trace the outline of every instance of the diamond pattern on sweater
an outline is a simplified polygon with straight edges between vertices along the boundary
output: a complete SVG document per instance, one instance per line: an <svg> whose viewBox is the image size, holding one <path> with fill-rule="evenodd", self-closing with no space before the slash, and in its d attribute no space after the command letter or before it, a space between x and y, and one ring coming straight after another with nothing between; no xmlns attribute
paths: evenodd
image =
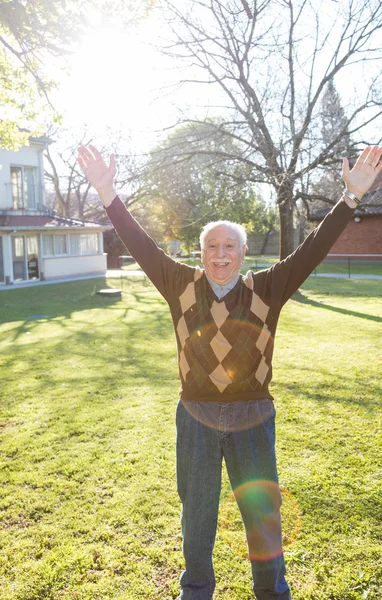
<svg viewBox="0 0 382 600"><path fill-rule="evenodd" d="M199 283L195 284L202 276L202 270L195 270L193 281L188 284L179 298L179 318L176 329L180 345L179 362L180 375L189 388L196 387L205 390L224 392L228 385L234 394L237 385L241 386L240 381L252 376L258 383L253 386L263 385L270 369L264 357L271 334L265 321L270 309L253 290L253 278L251 272L245 279L248 299L246 305L250 309L252 317L244 317L242 310L236 309L231 297L228 303L214 300L209 310L210 317L197 299Z"/></svg>
<svg viewBox="0 0 382 600"><path fill-rule="evenodd" d="M220 329L220 328L228 317L229 313L224 302L218 302L214 301L211 307L210 311L213 318L218 328Z"/></svg>
<svg viewBox="0 0 382 600"><path fill-rule="evenodd" d="M190 370L190 367L188 363L183 350L180 352L179 359L179 365L182 376L185 381L187 374Z"/></svg>
<svg viewBox="0 0 382 600"><path fill-rule="evenodd" d="M232 348L232 346L224 336L219 329L217 333L212 340L210 344L216 356L220 362L225 358Z"/></svg>
<svg viewBox="0 0 382 600"><path fill-rule="evenodd" d="M252 273L251 271L248 271L244 277L243 276L243 281L248 288L252 290L254 285Z"/></svg>
<svg viewBox="0 0 382 600"><path fill-rule="evenodd" d="M192 306L196 303L195 289L195 285L194 282L190 282L187 286L185 290L180 296L179 298L183 314Z"/></svg>
<svg viewBox="0 0 382 600"><path fill-rule="evenodd" d="M263 355L259 366L255 374L256 379L260 382L261 386L264 382L267 374L269 370L269 368L267 364L266 363L265 358Z"/></svg>
<svg viewBox="0 0 382 600"><path fill-rule="evenodd" d="M220 363L213 372L209 376L214 385L218 388L220 392L223 392L224 390L232 381Z"/></svg>
<svg viewBox="0 0 382 600"><path fill-rule="evenodd" d="M261 299L255 292L253 292L252 301L250 309L257 317L263 321L263 323L264 323L267 317L269 310L269 308Z"/></svg>
<svg viewBox="0 0 382 600"><path fill-rule="evenodd" d="M189 333L185 319L184 315L183 314L181 318L180 318L176 328L181 345L182 349L183 349L187 338L189 337Z"/></svg>
<svg viewBox="0 0 382 600"><path fill-rule="evenodd" d="M265 350L265 349L271 334L266 324L265 323L260 334L256 342L256 346L260 351L263 355Z"/></svg>
<svg viewBox="0 0 382 600"><path fill-rule="evenodd" d="M203 270L199 267L197 266L195 269L194 278L194 282L198 281L202 276L203 272Z"/></svg>

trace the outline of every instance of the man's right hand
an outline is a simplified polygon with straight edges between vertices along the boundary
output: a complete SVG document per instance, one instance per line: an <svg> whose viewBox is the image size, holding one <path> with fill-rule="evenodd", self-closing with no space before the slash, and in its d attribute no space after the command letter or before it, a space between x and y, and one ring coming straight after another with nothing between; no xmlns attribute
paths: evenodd
<svg viewBox="0 0 382 600"><path fill-rule="evenodd" d="M109 207L116 195L114 184L114 178L116 173L115 156L111 153L109 165L108 167L98 150L94 146L90 145L88 147L80 146L78 150L78 161L80 166L89 182L96 190L100 196L104 206Z"/></svg>

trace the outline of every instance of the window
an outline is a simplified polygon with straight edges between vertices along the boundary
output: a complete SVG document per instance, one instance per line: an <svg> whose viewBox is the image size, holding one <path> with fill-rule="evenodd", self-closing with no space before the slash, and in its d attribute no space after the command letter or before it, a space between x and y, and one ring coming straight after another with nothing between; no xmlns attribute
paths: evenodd
<svg viewBox="0 0 382 600"><path fill-rule="evenodd" d="M67 247L67 234L43 234L42 239L42 247L44 256L60 256L68 254Z"/></svg>
<svg viewBox="0 0 382 600"><path fill-rule="evenodd" d="M24 208L36 208L38 197L38 186L37 188L38 171L36 167L12 166L11 169L11 184L13 208L17 209Z"/></svg>
<svg viewBox="0 0 382 600"><path fill-rule="evenodd" d="M47 257L52 256L61 256L68 255L70 250L70 255L85 255L98 254L99 249L98 240L98 234L70 234L70 243L68 249L67 238L67 234L42 234L42 244L43 256Z"/></svg>
<svg viewBox="0 0 382 600"><path fill-rule="evenodd" d="M54 235L54 254L57 255L66 255L67 253L67 243L66 236L65 234L61 234L59 235Z"/></svg>
<svg viewBox="0 0 382 600"><path fill-rule="evenodd" d="M53 235L43 235L42 238L42 245L43 255L46 256L52 256L54 253L53 239Z"/></svg>
<svg viewBox="0 0 382 600"><path fill-rule="evenodd" d="M74 255L83 255L98 254L98 234L70 234L70 253Z"/></svg>

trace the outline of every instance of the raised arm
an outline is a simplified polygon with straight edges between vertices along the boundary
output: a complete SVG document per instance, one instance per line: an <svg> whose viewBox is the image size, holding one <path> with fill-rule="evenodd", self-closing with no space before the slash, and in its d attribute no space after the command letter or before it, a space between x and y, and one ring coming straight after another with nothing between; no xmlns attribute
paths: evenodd
<svg viewBox="0 0 382 600"><path fill-rule="evenodd" d="M375 146L373 148L367 147L361 154L352 170L350 170L348 160L344 158L342 173L342 177L346 187L344 194L318 227L312 231L304 241L293 253L269 269L266 274L269 279L269 289L272 298L276 298L278 303L282 305L286 302L312 272L325 258L333 245L347 225L362 197L369 189L382 169L382 164L380 160L382 153L382 148ZM356 199L350 198L347 194L354 195Z"/></svg>
<svg viewBox="0 0 382 600"><path fill-rule="evenodd" d="M112 153L108 166L95 146L90 145L86 147L81 146L78 151L79 155L78 161L88 180L100 196L107 213L118 235L128 250L163 296L167 299L174 283L174 279L181 276L181 270L186 267L173 260L162 251L133 217L117 195L114 186L114 179L116 172L115 157Z"/></svg>

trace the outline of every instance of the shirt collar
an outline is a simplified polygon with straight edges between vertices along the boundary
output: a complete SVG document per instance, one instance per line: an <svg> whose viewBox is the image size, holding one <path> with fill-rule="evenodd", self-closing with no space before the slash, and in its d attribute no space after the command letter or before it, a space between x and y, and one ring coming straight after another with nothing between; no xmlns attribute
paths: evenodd
<svg viewBox="0 0 382 600"><path fill-rule="evenodd" d="M236 284L239 280L240 274L238 274L235 278L226 284L224 285L220 285L212 280L207 274L206 277L212 289L216 296L220 299L224 297Z"/></svg>

